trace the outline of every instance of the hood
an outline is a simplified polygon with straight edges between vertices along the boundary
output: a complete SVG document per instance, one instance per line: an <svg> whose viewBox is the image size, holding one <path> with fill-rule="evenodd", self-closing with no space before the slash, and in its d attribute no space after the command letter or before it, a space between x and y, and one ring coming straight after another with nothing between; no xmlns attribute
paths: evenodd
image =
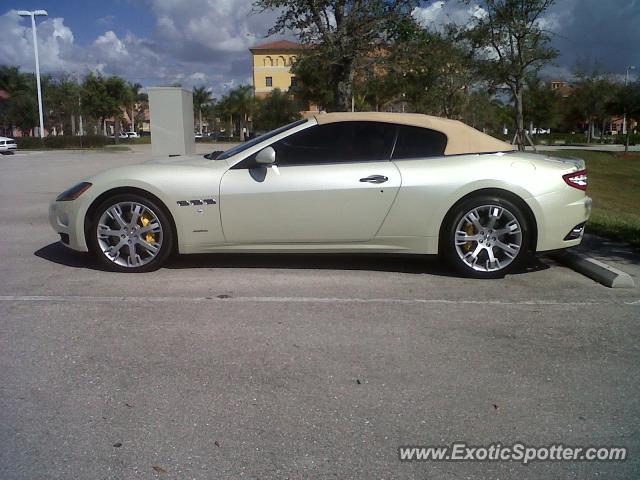
<svg viewBox="0 0 640 480"><path fill-rule="evenodd" d="M155 164L183 166L196 166L200 167L209 166L217 162L227 163L223 160L211 160L206 158L202 155L189 155L187 156L182 156L168 157L156 158L144 163L147 164Z"/></svg>

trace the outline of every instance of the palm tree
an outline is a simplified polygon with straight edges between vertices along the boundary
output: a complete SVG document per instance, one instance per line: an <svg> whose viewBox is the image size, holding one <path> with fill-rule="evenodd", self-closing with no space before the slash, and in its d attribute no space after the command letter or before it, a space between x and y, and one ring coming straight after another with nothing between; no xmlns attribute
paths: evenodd
<svg viewBox="0 0 640 480"><path fill-rule="evenodd" d="M193 100L194 108L198 113L198 117L199 133L202 134L202 112L205 107L209 105L215 100L212 96L210 91L207 87L203 86L193 88Z"/></svg>
<svg viewBox="0 0 640 480"><path fill-rule="evenodd" d="M220 101L215 104L214 113L219 119L226 121L228 120L227 126L228 130L227 132L229 136L233 136L234 130L233 120L234 110L230 100L229 96L224 96Z"/></svg>
<svg viewBox="0 0 640 480"><path fill-rule="evenodd" d="M126 82L121 77L115 76L111 76L104 81L107 94L107 108L108 114L114 118L115 128L114 134L115 144L119 143L119 136L121 128L122 109L126 109L132 103L131 99L132 93Z"/></svg>
<svg viewBox="0 0 640 480"><path fill-rule="evenodd" d="M228 97L230 106L233 112L237 116L239 123L239 128L240 140L242 143L245 139L245 127L249 118L257 109L257 101L253 94L253 88L248 85L242 85L229 92Z"/></svg>
<svg viewBox="0 0 640 480"><path fill-rule="evenodd" d="M131 114L130 118L131 122L131 129L134 133L136 130L135 126L136 124L135 120L136 116L135 105L140 102L143 102L146 98L146 94L140 92L142 85L138 83L130 83L129 81L128 86L130 92L131 110Z"/></svg>

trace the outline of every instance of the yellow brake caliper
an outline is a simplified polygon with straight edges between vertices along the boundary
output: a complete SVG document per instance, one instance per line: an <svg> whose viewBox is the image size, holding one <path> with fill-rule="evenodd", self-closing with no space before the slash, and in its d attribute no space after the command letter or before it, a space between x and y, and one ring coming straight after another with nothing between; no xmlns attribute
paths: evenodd
<svg viewBox="0 0 640 480"><path fill-rule="evenodd" d="M471 236L475 233L473 225L469 224L468 224L465 230L466 230L467 235ZM464 244L464 248L465 252L469 252L473 245L473 241L469 241Z"/></svg>
<svg viewBox="0 0 640 480"><path fill-rule="evenodd" d="M140 221L143 227L145 227L152 221L151 217L147 216L147 214L143 214L140 218ZM149 232L145 235L145 239L147 243L155 243L156 239L155 240L155 235L153 232Z"/></svg>

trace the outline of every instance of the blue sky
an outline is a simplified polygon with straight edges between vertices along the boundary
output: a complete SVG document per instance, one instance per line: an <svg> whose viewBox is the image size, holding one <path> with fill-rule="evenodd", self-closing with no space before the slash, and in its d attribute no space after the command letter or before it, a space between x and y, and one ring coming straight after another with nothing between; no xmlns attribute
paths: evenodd
<svg viewBox="0 0 640 480"><path fill-rule="evenodd" d="M206 85L217 97L233 86L251 82L251 59L248 47L265 41L266 30L273 24L275 13L252 13L252 0L112 0L108 1L80 0L0 0L0 62L33 72L34 67L29 20L18 17L14 11L21 9L47 9L50 17L38 20L38 39L42 70L46 72L86 73L90 71L119 75L147 86L180 83L186 86ZM555 65L546 71L549 76L568 78L578 61L598 62L604 70L621 76L631 63L640 69L640 0L557 0L543 20L546 28L554 32L554 45L562 53ZM425 26L436 29L449 22L464 24L483 11L474 0L431 0L423 2L413 13Z"/></svg>
<svg viewBox="0 0 640 480"><path fill-rule="evenodd" d="M3 0L3 6L8 5L17 9L32 10L43 9L47 10L50 16L61 17L65 19L65 24L71 28L78 43L88 44L107 29L113 30L118 36L123 36L129 31L134 32L140 36L150 36L155 26L155 18L150 14L146 5L143 1L115 0L106 1L74 0L27 0L11 1ZM0 13L5 13L1 9Z"/></svg>

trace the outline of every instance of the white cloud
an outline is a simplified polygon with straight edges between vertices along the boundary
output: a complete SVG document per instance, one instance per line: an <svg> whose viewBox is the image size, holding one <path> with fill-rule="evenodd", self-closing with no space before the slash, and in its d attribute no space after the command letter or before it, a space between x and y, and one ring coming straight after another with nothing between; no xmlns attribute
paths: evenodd
<svg viewBox="0 0 640 480"><path fill-rule="evenodd" d="M200 50L212 53L216 52L237 53L246 52L251 45L260 42L275 19L275 14L267 13L256 15L252 13L252 0L191 0L186 8L183 0L150 0L150 8L157 18L157 36L159 40L177 41L182 45L191 45Z"/></svg>
<svg viewBox="0 0 640 480"><path fill-rule="evenodd" d="M115 19L115 15L107 15L105 16L100 18L96 20L96 23L102 26L108 27L112 25Z"/></svg>
<svg viewBox="0 0 640 480"><path fill-rule="evenodd" d="M108 59L118 59L124 56L128 56L129 53L125 45L117 36L113 31L107 31L96 39L93 44L94 49L101 54L100 57Z"/></svg>
<svg viewBox="0 0 640 480"><path fill-rule="evenodd" d="M0 16L0 60L3 64L16 65L31 72L34 68L34 62L32 32L30 21L19 16L14 9ZM48 18L37 25L38 46L41 69L45 71L60 70L66 69L68 65L63 55L73 47L74 39L73 33L64 23L64 18Z"/></svg>
<svg viewBox="0 0 640 480"><path fill-rule="evenodd" d="M472 19L483 18L487 13L482 7L477 4L468 4L461 2L439 0L427 6L417 7L413 10L412 15L422 26L438 31L448 24L464 25L469 24Z"/></svg>
<svg viewBox="0 0 640 480"><path fill-rule="evenodd" d="M194 82L202 82L206 80L207 76L202 72L195 72L189 76L189 80L190 80Z"/></svg>

